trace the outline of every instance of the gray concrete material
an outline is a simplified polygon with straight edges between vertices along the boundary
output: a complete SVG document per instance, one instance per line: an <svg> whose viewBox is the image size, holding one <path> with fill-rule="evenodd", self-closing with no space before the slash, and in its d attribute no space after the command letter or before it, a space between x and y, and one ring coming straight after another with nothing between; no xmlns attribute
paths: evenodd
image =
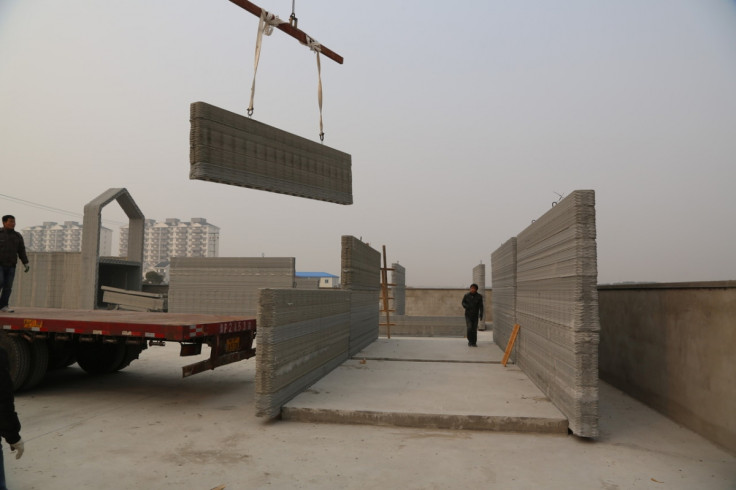
<svg viewBox="0 0 736 490"><path fill-rule="evenodd" d="M256 367L256 413L260 416L273 417L279 414L282 405L335 368L348 357L351 314L351 291L336 290L261 289L260 293L257 320L258 329Z"/></svg>
<svg viewBox="0 0 736 490"><path fill-rule="evenodd" d="M406 269L398 263L391 263L391 269L392 269L389 282L392 284L390 297L392 297L389 306L393 311L393 315L405 315L406 305Z"/></svg>
<svg viewBox="0 0 736 490"><path fill-rule="evenodd" d="M351 290L350 301L349 355L356 353L377 339L379 332L379 313L378 306L379 291L373 291Z"/></svg>
<svg viewBox="0 0 736 490"><path fill-rule="evenodd" d="M353 204L352 189L351 155L245 117L202 102L191 103L190 160L190 178L215 182L342 204Z"/></svg>
<svg viewBox="0 0 736 490"><path fill-rule="evenodd" d="M35 391L15 396L26 450L21 460L15 460L5 447L5 469L10 489L126 490L136 488L203 490L225 485L225 490L281 488L364 490L370 488L431 489L463 489L502 488L511 489L628 489L632 488L733 490L736 479L736 459L691 431L675 423L605 383L601 383L601 436L592 442L569 435L440 430L392 427L264 421L253 414L255 362L251 359L182 379L181 365L205 359L209 354L181 359L177 344L164 347L151 347L127 369L109 376L89 376L76 366L53 372Z"/></svg>
<svg viewBox="0 0 736 490"><path fill-rule="evenodd" d="M498 363L482 362L497 352L487 341L485 350L469 348L465 342L449 339L406 339L387 340L375 348L369 347L363 352L343 364L283 407L282 419L299 421L403 426L408 427L485 430L527 432L567 432L567 420L518 368L510 365L505 368ZM458 352L463 349L469 362L462 362L462 355L450 355L446 352L435 356L430 353L442 351L442 343L446 350ZM391 357L402 360L369 360L371 351L378 357ZM444 357L455 361L430 361L427 357Z"/></svg>
<svg viewBox="0 0 736 490"><path fill-rule="evenodd" d="M490 364L497 364L501 362L503 355L494 343L491 332L479 333L479 342L477 348L469 348L464 340L440 338L393 337L389 339L383 336L358 353L353 356L354 359L429 362L483 363Z"/></svg>
<svg viewBox="0 0 736 490"><path fill-rule="evenodd" d="M84 210L81 260L80 303L76 307L84 309L93 309L97 307L99 294L99 255L101 220L101 213L103 208L115 199L129 219L128 245L127 249L128 253L127 260L139 264L137 274L137 284L126 284L127 289L140 289L142 281L142 274L144 227L145 217L125 188L110 188L85 205Z"/></svg>
<svg viewBox="0 0 736 490"><path fill-rule="evenodd" d="M406 296L406 308L405 312L406 316L429 317L429 316L446 317L460 317L464 316L464 310L461 304L464 294L468 292L467 287L461 288L427 288L407 287L405 292ZM488 287L485 292L484 303L487 309L485 313L485 318L486 322L493 322L492 304L493 300L493 291Z"/></svg>
<svg viewBox="0 0 736 490"><path fill-rule="evenodd" d="M677 284L664 287L660 284L599 287L600 319L601 323L599 365L601 378L683 425L736 454L736 357L733 350L736 345L736 281L729 282Z"/></svg>
<svg viewBox="0 0 736 490"><path fill-rule="evenodd" d="M391 336L438 337L465 337L466 333L466 324L463 316L454 317L405 316L391 316ZM381 336L387 336L387 329L385 325L379 325L379 331Z"/></svg>
<svg viewBox="0 0 736 490"><path fill-rule="evenodd" d="M201 258L179 257L171 257L168 309L172 312L183 313L207 313L256 315L260 288L292 288L295 281L295 259L290 257L258 257L252 258L234 257Z"/></svg>
<svg viewBox="0 0 736 490"><path fill-rule="evenodd" d="M598 433L598 346L599 326L597 292L597 258L594 191L574 191L517 236L516 320L521 326L516 354L518 365L570 420L570 429L577 435L594 438Z"/></svg>
<svg viewBox="0 0 736 490"><path fill-rule="evenodd" d="M493 301L492 305L494 328L494 338L499 346L505 350L516 322L516 298L517 276L517 244L516 237L512 237L504 243L491 254ZM517 348L515 345L511 354L511 358L515 363Z"/></svg>
<svg viewBox="0 0 736 490"><path fill-rule="evenodd" d="M30 271L26 273L17 273L10 300L11 305L56 308L74 309L78 308L80 297L80 282L81 252L28 252Z"/></svg>
<svg viewBox="0 0 736 490"><path fill-rule="evenodd" d="M341 237L341 267L342 271L341 280L342 289L361 290L380 290L381 280L380 272L381 266L381 254L369 245L354 237L345 235ZM378 304L376 301L376 306L378 309Z"/></svg>

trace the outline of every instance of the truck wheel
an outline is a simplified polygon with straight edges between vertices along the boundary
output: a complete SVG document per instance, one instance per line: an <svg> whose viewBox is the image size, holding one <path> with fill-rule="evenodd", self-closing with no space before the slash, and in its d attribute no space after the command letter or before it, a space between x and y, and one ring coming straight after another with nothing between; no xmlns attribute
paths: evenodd
<svg viewBox="0 0 736 490"><path fill-rule="evenodd" d="M130 365L132 361L139 358L140 353L143 349L143 347L136 345L125 345L125 354L119 366L114 370L117 371L121 370Z"/></svg>
<svg viewBox="0 0 736 490"><path fill-rule="evenodd" d="M31 358L30 349L27 341L17 336L10 336L3 332L0 332L0 347L5 349L8 355L10 370L10 374L13 381L13 387L14 391L19 389L23 385L27 378L30 370L31 362Z"/></svg>
<svg viewBox="0 0 736 490"><path fill-rule="evenodd" d="M76 351L76 356L77 362L82 369L91 374L107 374L115 371L122 364L126 351L124 343L78 343Z"/></svg>
<svg viewBox="0 0 736 490"><path fill-rule="evenodd" d="M54 370L67 367L76 362L74 351L74 344L69 341L53 341L49 343L49 361L48 370Z"/></svg>
<svg viewBox="0 0 736 490"><path fill-rule="evenodd" d="M39 384L43 379L47 371L49 360L49 350L47 342L42 339L37 339L32 342L21 339L28 344L30 354L30 369L27 378L19 390L30 390Z"/></svg>

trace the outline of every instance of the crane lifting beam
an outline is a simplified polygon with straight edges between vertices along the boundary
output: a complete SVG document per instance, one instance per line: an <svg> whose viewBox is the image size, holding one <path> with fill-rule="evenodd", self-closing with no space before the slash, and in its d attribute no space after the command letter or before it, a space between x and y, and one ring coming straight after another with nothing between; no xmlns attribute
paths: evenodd
<svg viewBox="0 0 736 490"><path fill-rule="evenodd" d="M315 40L313 38L294 26L292 26L289 22L285 22L275 26L275 27L296 39L302 44L309 45L309 40ZM230 0L231 2L256 16L260 18L264 9L246 0ZM320 49L320 53L342 65L343 63L343 57L321 44Z"/></svg>

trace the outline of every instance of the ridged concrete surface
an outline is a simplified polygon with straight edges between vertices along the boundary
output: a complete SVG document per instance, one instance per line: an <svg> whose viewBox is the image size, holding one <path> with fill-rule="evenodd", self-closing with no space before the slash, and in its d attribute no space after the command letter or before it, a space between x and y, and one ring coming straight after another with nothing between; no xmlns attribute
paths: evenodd
<svg viewBox="0 0 736 490"><path fill-rule="evenodd" d="M494 340L503 350L507 346L513 327L516 323L516 290L517 272L516 268L517 254L517 247L516 236L508 240L492 253L491 258L492 263L493 319ZM512 352L511 359L515 362L517 347Z"/></svg>
<svg viewBox="0 0 736 490"><path fill-rule="evenodd" d="M571 429L577 436L596 437L598 432L598 344L600 327L598 313L597 288L597 261L594 190L579 190L573 192L523 231L517 237L517 278L516 311L517 322L521 325L517 358L520 367L569 419Z"/></svg>
<svg viewBox="0 0 736 490"><path fill-rule="evenodd" d="M360 240L352 236L341 236L341 250L342 288L353 292L351 299L350 346L349 350L351 354L357 352L375 340L378 336L381 256L379 252Z"/></svg>
<svg viewBox="0 0 736 490"><path fill-rule="evenodd" d="M30 268L29 273L23 273L21 267L17 268L10 301L11 306L28 306L50 308L76 309L80 307L80 293L82 256L80 252L27 252Z"/></svg>
<svg viewBox="0 0 736 490"><path fill-rule="evenodd" d="M406 293L406 269L398 263L390 264L392 269L389 282L392 284L390 297L392 297L390 304L390 308L393 309L392 315L405 315Z"/></svg>
<svg viewBox="0 0 736 490"><path fill-rule="evenodd" d="M203 102L191 103L190 162L190 178L250 188L342 204L353 204L352 189L351 156L345 153Z"/></svg>
<svg viewBox="0 0 736 490"><path fill-rule="evenodd" d="M314 383L348 358L351 311L350 291L333 290L263 289L260 294L257 322L258 326L256 366L256 415L273 417L279 414L282 405Z"/></svg>
<svg viewBox="0 0 736 490"><path fill-rule="evenodd" d="M295 266L295 258L251 258L229 257L205 258L171 257L168 307L170 312L183 313L211 313L255 316L258 308L258 296L260 288L292 288L294 284Z"/></svg>
<svg viewBox="0 0 736 490"><path fill-rule="evenodd" d="M478 348L470 349L462 339L380 339L340 366L283 407L281 418L298 421L399 426L438 429L461 429L565 434L567 430L567 421L563 415L517 367L510 365L505 368L498 363L498 349L483 337L486 333L480 332Z"/></svg>

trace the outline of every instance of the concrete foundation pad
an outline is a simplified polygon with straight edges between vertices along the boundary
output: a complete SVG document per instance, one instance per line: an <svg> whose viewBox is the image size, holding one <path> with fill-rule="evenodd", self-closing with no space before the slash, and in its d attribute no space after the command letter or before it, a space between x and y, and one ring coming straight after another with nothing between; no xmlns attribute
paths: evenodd
<svg viewBox="0 0 736 490"><path fill-rule="evenodd" d="M517 367L509 365L505 368L488 360L501 350L493 344L479 342L479 348L471 348L457 339L380 339L353 358L347 361L284 406L281 413L283 419L296 421L396 426L441 429L460 429L544 433L567 433L568 420ZM391 357L399 360L376 360L370 357ZM433 353L442 360L430 360Z"/></svg>

